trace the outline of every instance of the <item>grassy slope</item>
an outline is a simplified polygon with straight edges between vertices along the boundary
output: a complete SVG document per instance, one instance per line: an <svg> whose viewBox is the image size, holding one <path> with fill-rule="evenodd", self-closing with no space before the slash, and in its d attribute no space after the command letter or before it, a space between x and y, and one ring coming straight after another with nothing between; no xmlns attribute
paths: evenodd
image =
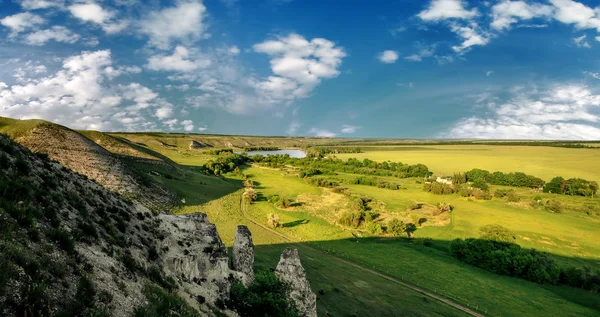
<svg viewBox="0 0 600 317"><path fill-rule="evenodd" d="M47 123L46 121L33 119L34 120L19 120L10 118L0 117L0 133L6 134L12 138L15 139L21 136L25 135L40 125L40 124Z"/></svg>
<svg viewBox="0 0 600 317"><path fill-rule="evenodd" d="M278 230L301 241L306 241L328 251L442 294L463 304L478 307L481 312L487 311L491 315L537 315L561 312L568 314L592 316L598 312L572 301L580 300L597 309L600 309L600 298L583 291L566 287L542 286L519 279L496 275L461 263L444 252L435 249L412 245L392 239L361 239L358 244L352 239L348 240L351 234L306 212L278 210L264 201L259 201L250 207L250 214L259 221L264 221L268 213L276 212L284 223L301 223L300 225L284 227ZM275 193L281 188L291 191L297 188L299 193L306 184L300 179L289 177L273 178L282 172L263 169L251 168L245 172L254 176L261 184L260 191L266 194ZM587 220L568 213L560 215L544 214L533 214L532 218L523 221L523 225L533 221L536 230L560 227L567 228L571 220L584 227ZM514 225L509 219L516 217L521 210L506 214L507 210L498 210L490 207L479 215L465 210L466 219L473 218L482 223L494 223L499 219L507 219L507 223ZM477 236L476 231L479 225L470 221L463 226L468 229L454 231L453 227L432 228L431 234L437 234L447 241L452 235L461 236ZM353 190L364 189L365 193L372 195L375 190L393 197L406 194L405 199L414 196L429 196L429 200L441 197L414 190L408 193L365 186L356 186ZM465 204L472 204L475 210L482 206L480 202L469 202L465 200ZM455 216L454 225L464 222L463 218ZM591 224L588 232L593 232L593 227L598 225ZM270 177L260 177L265 174L271 174ZM400 207L404 202L397 202ZM429 236L424 229L424 236ZM443 236L443 231L450 232ZM569 299L564 298L569 293ZM541 220L540 224L534 223Z"/></svg>
<svg viewBox="0 0 600 317"><path fill-rule="evenodd" d="M600 182L600 166L596 163L600 161L600 152L596 149L583 149L531 146L450 145L432 145L434 146L402 147L396 146L392 148L380 147L371 147L365 153L337 154L338 158L367 158L377 161L389 160L411 164L421 163L427 165L434 173L444 175L451 175L456 172L479 168L495 171L511 172L520 171L548 180L555 176L562 176L566 178L577 177Z"/></svg>

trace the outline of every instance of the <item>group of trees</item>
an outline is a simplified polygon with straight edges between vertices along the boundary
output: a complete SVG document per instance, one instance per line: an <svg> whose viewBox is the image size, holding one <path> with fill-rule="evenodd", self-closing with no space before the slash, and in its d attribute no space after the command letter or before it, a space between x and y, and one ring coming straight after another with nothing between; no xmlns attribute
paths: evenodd
<svg viewBox="0 0 600 317"><path fill-rule="evenodd" d="M443 195L452 194L456 192L456 188L450 185L444 183L436 182L425 182L423 186L424 191L439 195Z"/></svg>
<svg viewBox="0 0 600 317"><path fill-rule="evenodd" d="M560 267L554 260L544 253L539 252L533 249L524 249L515 243L515 234L509 230L499 225L488 225L480 228L482 234L480 238L456 239L450 243L450 251L452 255L464 262L498 274L517 277L538 283L563 284L594 291L600 290L600 275L598 271L594 271L588 268L572 267Z"/></svg>
<svg viewBox="0 0 600 317"><path fill-rule="evenodd" d="M482 181L489 184L519 187L540 188L545 184L545 181L537 177L520 172L509 173L495 172L491 173L488 171L480 169L473 169L465 173L467 181L471 182Z"/></svg>
<svg viewBox="0 0 600 317"><path fill-rule="evenodd" d="M549 193L555 193L568 195L581 196L592 197L597 191L599 187L597 182L593 181L589 181L579 178L565 179L561 177L555 177L543 187L543 191Z"/></svg>
<svg viewBox="0 0 600 317"><path fill-rule="evenodd" d="M400 178L419 177L425 177L431 175L427 166L420 164L411 165L388 161L379 163L368 159L360 160L352 158L344 160L333 158L293 158L286 154L284 155L253 156L252 160L265 166L276 167L284 165L290 165L304 168L305 169L312 168L320 170L324 174L336 172L341 172L366 175L391 176Z"/></svg>
<svg viewBox="0 0 600 317"><path fill-rule="evenodd" d="M237 167L247 162L249 159L247 156L228 152L221 152L218 157L214 159L209 161L200 167L200 170L209 173L216 175L221 175L221 174L234 171Z"/></svg>
<svg viewBox="0 0 600 317"><path fill-rule="evenodd" d="M361 149L356 147L314 147L306 150L307 157L312 158L324 158L327 154L350 153L362 153Z"/></svg>

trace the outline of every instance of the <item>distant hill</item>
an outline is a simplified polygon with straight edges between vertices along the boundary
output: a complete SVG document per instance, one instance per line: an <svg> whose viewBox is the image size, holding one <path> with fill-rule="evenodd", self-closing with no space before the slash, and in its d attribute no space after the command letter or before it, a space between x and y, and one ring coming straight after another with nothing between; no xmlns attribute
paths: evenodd
<svg viewBox="0 0 600 317"><path fill-rule="evenodd" d="M141 150L128 142L97 131L85 131L79 132L60 125L41 120L18 120L6 118L0 118L0 133L4 133L19 143L38 153L43 153L67 167L96 181L107 188L113 190L133 199L154 210L161 210L174 204L176 200L176 195L153 181L148 174L138 167L139 163L145 163L158 164L173 171L177 167L168 159L159 154Z"/></svg>

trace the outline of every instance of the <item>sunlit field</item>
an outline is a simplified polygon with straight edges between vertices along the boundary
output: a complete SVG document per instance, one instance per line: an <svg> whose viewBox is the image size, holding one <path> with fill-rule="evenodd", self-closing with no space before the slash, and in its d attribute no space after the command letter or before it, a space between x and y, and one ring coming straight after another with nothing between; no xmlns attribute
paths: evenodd
<svg viewBox="0 0 600 317"><path fill-rule="evenodd" d="M577 177L591 180L600 181L600 150L596 149L529 146L474 145L434 145L430 146L401 146L379 147L360 147L365 153L336 154L338 158L346 159L351 157L361 159L367 158L377 161L386 161L399 162L411 164L421 163L426 165L435 173L441 175L447 175L476 168L492 171L513 172L522 172L539 177L547 181L556 176L561 176L566 178Z"/></svg>

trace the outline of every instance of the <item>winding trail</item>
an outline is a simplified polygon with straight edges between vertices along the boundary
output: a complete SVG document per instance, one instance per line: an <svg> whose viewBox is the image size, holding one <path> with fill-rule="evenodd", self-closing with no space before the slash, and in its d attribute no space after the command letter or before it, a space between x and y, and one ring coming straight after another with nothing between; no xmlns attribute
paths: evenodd
<svg viewBox="0 0 600 317"><path fill-rule="evenodd" d="M245 219L267 231L280 237L285 240L290 242L295 245L302 248L307 248L332 258L342 263L352 266L361 270L378 276L390 281L398 284L422 294L451 306L464 312L472 316L480 317L484 317L484 315L476 312L451 300L416 286L366 267L355 263L310 246L298 243L289 237L266 226L254 220L247 215L246 210L246 205L243 198L243 191L240 201L240 211Z"/></svg>

